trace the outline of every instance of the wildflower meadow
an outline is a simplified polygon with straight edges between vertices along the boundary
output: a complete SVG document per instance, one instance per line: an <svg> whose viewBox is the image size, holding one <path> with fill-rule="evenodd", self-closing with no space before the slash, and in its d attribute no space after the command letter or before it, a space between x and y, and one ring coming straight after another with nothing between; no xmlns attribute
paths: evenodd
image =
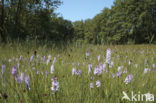
<svg viewBox="0 0 156 103"><path fill-rule="evenodd" d="M136 102L140 103L149 102L153 103L156 95L156 65L156 45L146 45L106 46L83 45L78 47L72 46L62 49L52 48L44 46L42 47L16 46L6 45L8 46L0 46L0 63L1 67L0 78L0 103L127 103ZM147 97L146 93L150 94L154 97L148 98Z"/></svg>

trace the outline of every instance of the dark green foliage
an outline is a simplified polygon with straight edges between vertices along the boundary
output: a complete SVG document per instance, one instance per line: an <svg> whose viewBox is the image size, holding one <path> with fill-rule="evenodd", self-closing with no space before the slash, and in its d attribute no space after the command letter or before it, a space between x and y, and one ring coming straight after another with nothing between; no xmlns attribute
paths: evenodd
<svg viewBox="0 0 156 103"><path fill-rule="evenodd" d="M63 42L70 41L72 37L73 33L73 27L71 22L62 18L58 18L57 16L58 15L54 13L55 8L59 6L62 2L61 2L58 0L2 0L0 5L1 10L0 11L0 21L1 25L0 30L0 40L3 42L13 41L20 40L21 42L25 40L35 40L53 42Z"/></svg>
<svg viewBox="0 0 156 103"><path fill-rule="evenodd" d="M61 17L58 17L56 13L54 12L57 7L62 3L60 0L1 0L0 3L0 41L5 43L9 41L28 41L33 40L41 42L61 43L66 43L70 41L78 42L82 43L103 44L129 44L152 43L156 43L156 0L115 0L113 5L111 9L105 8L97 15L92 19L88 19L84 21L77 21L73 23L71 21L65 20Z"/></svg>
<svg viewBox="0 0 156 103"><path fill-rule="evenodd" d="M102 44L123 44L127 43L129 44L136 43L134 44L143 43L152 43L156 42L156 16L156 1L154 0L116 0L113 5L111 9L105 8L104 9L100 14L96 15L93 19L84 21L85 22L78 21L75 23L81 22L81 26L77 27L77 25L74 25L75 30L76 32L81 30L81 32L75 34L77 34L76 38L80 36L83 40L89 42L87 43Z"/></svg>
<svg viewBox="0 0 156 103"><path fill-rule="evenodd" d="M78 21L73 23L74 27L74 35L75 33L74 38L76 40L84 40L84 26L85 28L83 21Z"/></svg>

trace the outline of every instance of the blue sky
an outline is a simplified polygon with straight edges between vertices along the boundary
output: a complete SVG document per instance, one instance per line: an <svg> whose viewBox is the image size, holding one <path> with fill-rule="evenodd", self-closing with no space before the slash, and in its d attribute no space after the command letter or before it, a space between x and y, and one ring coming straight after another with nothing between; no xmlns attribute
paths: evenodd
<svg viewBox="0 0 156 103"><path fill-rule="evenodd" d="M99 13L106 7L111 8L111 7L113 4L114 0L62 0L63 2L63 3L58 9L57 7L56 13L60 13L60 17L61 16L65 19L67 19L73 21L80 20L84 20L90 18L90 19L94 17L95 15Z"/></svg>

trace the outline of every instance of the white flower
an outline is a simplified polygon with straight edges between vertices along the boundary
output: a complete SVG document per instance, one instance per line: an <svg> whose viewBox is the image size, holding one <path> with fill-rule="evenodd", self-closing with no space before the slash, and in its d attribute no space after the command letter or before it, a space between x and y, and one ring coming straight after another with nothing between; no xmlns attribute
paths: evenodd
<svg viewBox="0 0 156 103"><path fill-rule="evenodd" d="M92 81L90 84L90 88L94 88L94 85Z"/></svg>
<svg viewBox="0 0 156 103"><path fill-rule="evenodd" d="M104 69L103 69L102 65L100 69L97 65L94 70L94 75L101 75L102 74Z"/></svg>
<svg viewBox="0 0 156 103"><path fill-rule="evenodd" d="M112 49L108 48L106 54L106 63L110 64L111 62L111 50Z"/></svg>
<svg viewBox="0 0 156 103"><path fill-rule="evenodd" d="M57 77L53 77L55 78L52 78L52 85L51 90L55 92L54 93L59 90L59 82L57 81Z"/></svg>
<svg viewBox="0 0 156 103"><path fill-rule="evenodd" d="M56 57L54 57L53 63L54 65L56 61Z"/></svg>
<svg viewBox="0 0 156 103"><path fill-rule="evenodd" d="M152 65L153 69L155 68L155 64Z"/></svg>
<svg viewBox="0 0 156 103"><path fill-rule="evenodd" d="M77 72L77 71L74 67L72 70L72 75L76 74Z"/></svg>
<svg viewBox="0 0 156 103"><path fill-rule="evenodd" d="M118 67L118 72L121 71L121 66Z"/></svg>
<svg viewBox="0 0 156 103"><path fill-rule="evenodd" d="M102 56L98 55L97 57L98 61L100 61L100 57Z"/></svg>
<svg viewBox="0 0 156 103"><path fill-rule="evenodd" d="M22 56L20 56L20 62L22 60Z"/></svg>
<svg viewBox="0 0 156 103"><path fill-rule="evenodd" d="M112 78L115 78L115 74L113 72L112 74Z"/></svg>
<svg viewBox="0 0 156 103"><path fill-rule="evenodd" d="M98 74L99 68L96 66L94 69L94 75Z"/></svg>
<svg viewBox="0 0 156 103"><path fill-rule="evenodd" d="M96 82L96 86L99 87L101 86L101 83L98 79Z"/></svg>
<svg viewBox="0 0 156 103"><path fill-rule="evenodd" d="M92 65L93 64L89 64L88 67L88 74L90 74L91 73Z"/></svg>
<svg viewBox="0 0 156 103"><path fill-rule="evenodd" d="M106 64L104 62L103 66L102 70L103 69L104 72L106 68Z"/></svg>
<svg viewBox="0 0 156 103"><path fill-rule="evenodd" d="M51 55L49 55L47 61L47 66L51 61Z"/></svg>
<svg viewBox="0 0 156 103"><path fill-rule="evenodd" d="M44 64L46 60L46 56L43 56L43 62Z"/></svg>
<svg viewBox="0 0 156 103"><path fill-rule="evenodd" d="M124 82L127 84L130 83L133 78L133 75L131 74L126 77Z"/></svg>
<svg viewBox="0 0 156 103"><path fill-rule="evenodd" d="M49 60L48 58L47 60L47 65L48 65L50 61Z"/></svg>
<svg viewBox="0 0 156 103"><path fill-rule="evenodd" d="M78 70L74 68L72 70L72 75L77 75L81 76L82 72L81 68L78 72Z"/></svg>
<svg viewBox="0 0 156 103"><path fill-rule="evenodd" d="M52 63L51 68L51 74L55 73L54 72L54 65Z"/></svg>
<svg viewBox="0 0 156 103"><path fill-rule="evenodd" d="M149 70L150 72L149 68L145 68L144 70L144 74L146 74Z"/></svg>
<svg viewBox="0 0 156 103"><path fill-rule="evenodd" d="M86 57L88 57L90 54L88 50L86 53Z"/></svg>
<svg viewBox="0 0 156 103"><path fill-rule="evenodd" d="M48 55L48 59L51 60L51 55Z"/></svg>
<svg viewBox="0 0 156 103"><path fill-rule="evenodd" d="M132 60L130 60L128 64L131 65L132 64Z"/></svg>
<svg viewBox="0 0 156 103"><path fill-rule="evenodd" d="M9 59L9 63L10 62L13 60Z"/></svg>
<svg viewBox="0 0 156 103"><path fill-rule="evenodd" d="M81 70L80 70L75 73L80 76L81 76L82 72Z"/></svg>
<svg viewBox="0 0 156 103"><path fill-rule="evenodd" d="M20 64L18 63L17 65L19 69L20 65Z"/></svg>
<svg viewBox="0 0 156 103"><path fill-rule="evenodd" d="M138 64L135 64L136 69L138 66Z"/></svg>
<svg viewBox="0 0 156 103"><path fill-rule="evenodd" d="M34 57L33 54L30 59L30 62L33 61Z"/></svg>
<svg viewBox="0 0 156 103"><path fill-rule="evenodd" d="M112 62L111 60L111 66L115 65L114 64L113 60Z"/></svg>
<svg viewBox="0 0 156 103"><path fill-rule="evenodd" d="M100 64L99 69L99 74L101 74L105 71L106 65L107 64Z"/></svg>
<svg viewBox="0 0 156 103"><path fill-rule="evenodd" d="M20 75L20 80L23 81L24 81L24 73L22 71Z"/></svg>
<svg viewBox="0 0 156 103"><path fill-rule="evenodd" d="M59 82L54 82L53 80L51 90L56 91L60 90L59 89Z"/></svg>

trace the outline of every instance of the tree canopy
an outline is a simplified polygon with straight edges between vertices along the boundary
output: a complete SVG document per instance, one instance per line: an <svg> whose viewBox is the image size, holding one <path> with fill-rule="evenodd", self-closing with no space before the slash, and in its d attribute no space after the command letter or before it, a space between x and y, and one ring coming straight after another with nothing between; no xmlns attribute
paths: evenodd
<svg viewBox="0 0 156 103"><path fill-rule="evenodd" d="M151 43L156 41L156 15L156 1L154 0L116 0L114 3L114 4L111 9L105 8L103 10L100 14L97 14L94 18L90 20L85 20L83 23L82 21L80 22L84 24L80 24L85 26L82 27L82 26L78 28L77 26L73 27L75 28L75 31L82 29L84 32L81 31L81 38L82 36L84 40L90 42L88 43L100 44L104 43L105 44L119 44L134 43L138 44L139 43ZM79 33L75 33L78 35L79 35Z"/></svg>
<svg viewBox="0 0 156 103"><path fill-rule="evenodd" d="M71 20L66 20L62 17L60 17L55 13L55 9L59 7L63 2L59 0L0 0L0 41L3 42L20 40L18 41L31 40L48 41L57 43L62 42L66 42L71 41L76 42L80 42L96 44L129 44L152 43L156 43L156 4L156 0L115 0L114 5L110 8L105 8L98 14L92 19L83 20L74 22L69 21Z"/></svg>

